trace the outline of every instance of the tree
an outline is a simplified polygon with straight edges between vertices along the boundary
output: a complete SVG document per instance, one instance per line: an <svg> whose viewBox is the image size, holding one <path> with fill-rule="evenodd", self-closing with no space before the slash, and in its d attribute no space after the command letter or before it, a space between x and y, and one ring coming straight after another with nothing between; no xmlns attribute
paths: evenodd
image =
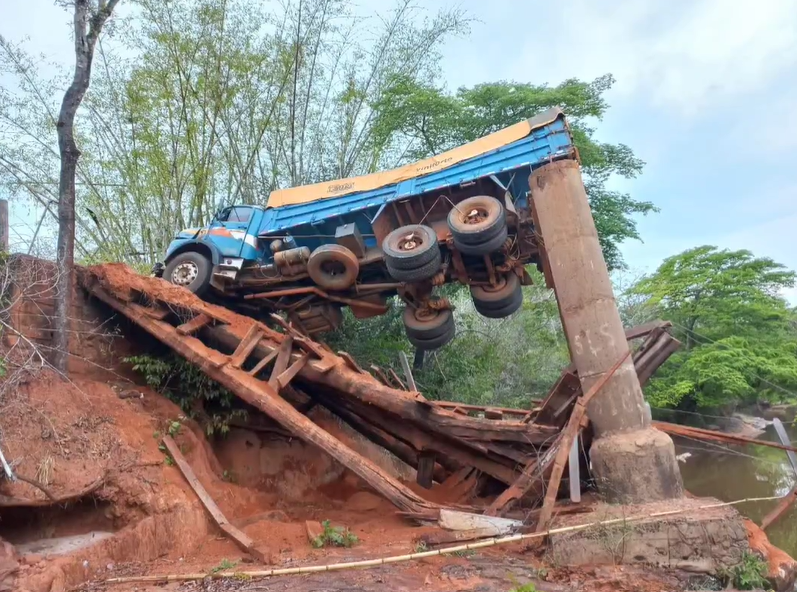
<svg viewBox="0 0 797 592"><path fill-rule="evenodd" d="M61 163L59 180L57 257L58 273L56 293L54 344L55 353L54 366L62 372L66 372L68 356L68 317L74 273L76 176L77 161L80 155L74 136L74 123L77 110L89 86L95 46L103 27L113 11L119 0L97 0L97 4L91 4L89 0L74 0L74 19L75 69L73 79L64 96L56 125Z"/></svg>
<svg viewBox="0 0 797 592"><path fill-rule="evenodd" d="M602 143L595 138L595 129L589 121L601 119L608 107L603 95L614 83L613 77L607 74L589 82L569 79L556 86L504 81L479 84L470 88L460 88L453 95L431 84L423 84L401 77L394 78L389 89L375 106L378 116L374 138L375 149L392 158L395 166L407 160L421 159L473 140L533 116L551 107L562 107L567 115L581 159L587 192L605 257L610 270L624 267L618 245L627 239L640 239L633 216L657 211L651 202L632 199L629 195L606 189L606 182L613 173L631 179L641 172L644 164L627 145Z"/></svg>
<svg viewBox="0 0 797 592"><path fill-rule="evenodd" d="M663 406L712 407L762 399L769 400L787 398L797 389L797 334L794 323L795 314L780 295L781 290L795 285L795 273L768 258L756 258L747 250L730 251L703 245L666 259L653 274L642 279L630 289L630 294L647 298L647 305L654 315L673 322L675 334L685 346L661 368L648 387L647 394L652 403Z"/></svg>

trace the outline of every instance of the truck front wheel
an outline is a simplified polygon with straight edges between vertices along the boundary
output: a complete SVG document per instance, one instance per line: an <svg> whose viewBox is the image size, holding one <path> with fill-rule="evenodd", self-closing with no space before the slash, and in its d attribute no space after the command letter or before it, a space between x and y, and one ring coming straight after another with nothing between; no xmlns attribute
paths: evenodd
<svg viewBox="0 0 797 592"><path fill-rule="evenodd" d="M163 278L173 284L186 288L199 296L206 292L210 284L212 269L211 262L201 254L196 252L184 252L174 257L165 267Z"/></svg>

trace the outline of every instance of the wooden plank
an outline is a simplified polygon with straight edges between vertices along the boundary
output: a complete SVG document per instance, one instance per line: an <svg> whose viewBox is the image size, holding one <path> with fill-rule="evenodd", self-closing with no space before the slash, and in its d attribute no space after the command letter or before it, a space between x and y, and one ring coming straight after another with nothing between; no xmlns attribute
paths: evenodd
<svg viewBox="0 0 797 592"><path fill-rule="evenodd" d="M417 484L426 489L431 489L433 485L433 479L436 455L435 451L429 450L422 450L418 456L418 463L416 479Z"/></svg>
<svg viewBox="0 0 797 592"><path fill-rule="evenodd" d="M408 390L404 383L393 369L389 368L388 370L389 376L393 385L402 390Z"/></svg>
<svg viewBox="0 0 797 592"><path fill-rule="evenodd" d="M683 436L701 440L715 441L724 443L739 444L748 444L757 445L797 452L797 448L774 442L761 440L747 437L735 434L730 434L702 428L697 428L664 422L658 421L654 421L650 424L657 429L671 435Z"/></svg>
<svg viewBox="0 0 797 592"><path fill-rule="evenodd" d="M450 531L442 530L437 532L424 534L420 536L418 540L428 547L431 548L438 545L469 541L498 536L500 533L498 529L493 527L487 528L480 528L458 531Z"/></svg>
<svg viewBox="0 0 797 592"><path fill-rule="evenodd" d="M231 524L223 514L214 501L199 481L191 467L172 438L167 435L162 440L177 466L203 505L219 528L243 550L265 564L265 558L262 552L255 547L255 542L247 535Z"/></svg>
<svg viewBox="0 0 797 592"><path fill-rule="evenodd" d="M764 531L773 523L781 517L797 500L797 484L786 496L784 496L773 509L762 519L761 527Z"/></svg>
<svg viewBox="0 0 797 592"><path fill-rule="evenodd" d="M299 438L325 452L361 478L373 488L401 510L422 514L436 510L439 506L425 500L385 472L373 462L357 453L296 410L265 382L255 379L242 370L229 367L216 368L207 361L208 352L212 351L195 338L180 336L171 325L150 318L118 300L95 283L89 287L95 296L113 308L128 317L190 362L196 364L201 370L249 404L255 406Z"/></svg>
<svg viewBox="0 0 797 592"><path fill-rule="evenodd" d="M572 503L580 503L581 499L580 463L579 460L579 438L577 434L570 449L568 461L570 498Z"/></svg>
<svg viewBox="0 0 797 592"><path fill-rule="evenodd" d="M484 411L484 416L486 419L497 420L503 420L503 413L501 410L494 408L486 408Z"/></svg>
<svg viewBox="0 0 797 592"><path fill-rule="evenodd" d="M202 313L200 313L185 323L179 325L176 329L177 333L181 335L192 335L211 322L212 320L209 316Z"/></svg>
<svg viewBox="0 0 797 592"><path fill-rule="evenodd" d="M268 381L269 385L277 391L279 387L277 379L288 368L292 351L293 339L292 335L287 335L283 340L279 347L277 357L273 367L272 372Z"/></svg>
<svg viewBox="0 0 797 592"><path fill-rule="evenodd" d="M654 330L660 328L666 329L672 326L672 323L668 321L655 320L650 322L630 328L625 330L625 336L628 341L634 340L646 336Z"/></svg>
<svg viewBox="0 0 797 592"><path fill-rule="evenodd" d="M358 373L363 374L369 374L359 366L350 354L344 351L338 351L337 355L343 359L348 367Z"/></svg>
<svg viewBox="0 0 797 592"><path fill-rule="evenodd" d="M307 363L311 355L309 352L305 352L301 357L297 359L294 363L276 378L277 390L281 390L287 386L291 381L303 368Z"/></svg>
<svg viewBox="0 0 797 592"><path fill-rule="evenodd" d="M240 368L255 348L263 336L263 332L257 325L253 324L248 331L244 338L240 343L231 357L230 365L235 368Z"/></svg>
<svg viewBox="0 0 797 592"><path fill-rule="evenodd" d="M418 391L409 363L408 359L404 351L399 351L399 358L405 377L409 390L414 392Z"/></svg>
<svg viewBox="0 0 797 592"><path fill-rule="evenodd" d="M261 371L272 361L277 357L280 349L276 348L258 361L256 365L248 372L250 376L255 376Z"/></svg>
<svg viewBox="0 0 797 592"><path fill-rule="evenodd" d="M380 382L386 386L392 386L389 379L384 372L378 365L372 364L370 368L373 374Z"/></svg>
<svg viewBox="0 0 797 592"><path fill-rule="evenodd" d="M444 508L440 510L439 527L449 530L470 530L480 528L493 528L497 530L499 534L508 534L514 530L522 526L522 521L479 514L457 511Z"/></svg>
<svg viewBox="0 0 797 592"><path fill-rule="evenodd" d="M783 445L787 446L791 446L791 442L787 433L780 419L775 417L773 420L773 424L777 434ZM792 450L787 450L786 453L789 461L796 475L797 475L797 454Z"/></svg>
<svg viewBox="0 0 797 592"><path fill-rule="evenodd" d="M570 450L581 429L581 424L586 414L587 405L601 390L631 354L631 350L629 348L624 355L606 372L592 386L577 402L570 417L566 428L562 434L545 496L535 532L543 532L547 527L552 515L564 467L570 454Z"/></svg>
<svg viewBox="0 0 797 592"><path fill-rule="evenodd" d="M321 385L338 393L341 398L357 401L371 407L378 407L401 419L411 422L431 433L438 432L472 441L513 442L534 446L548 444L559 430L553 427L525 424L519 421L492 422L455 414L445 409L426 405L411 393L384 386L369 374L357 374L339 358L339 362L329 371L322 373L315 368L316 361L307 364L300 374L303 380ZM232 325L217 325L208 329L209 336L228 347L234 348L244 335L237 334ZM262 342L256 349L256 356L266 355L272 349Z"/></svg>

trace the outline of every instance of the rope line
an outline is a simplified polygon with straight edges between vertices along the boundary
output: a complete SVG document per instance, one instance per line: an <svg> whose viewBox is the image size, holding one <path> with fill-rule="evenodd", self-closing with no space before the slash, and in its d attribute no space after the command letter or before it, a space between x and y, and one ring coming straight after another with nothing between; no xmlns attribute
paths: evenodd
<svg viewBox="0 0 797 592"><path fill-rule="evenodd" d="M756 497L689 508L683 508L630 517L623 517L565 527L549 529L541 533L518 534L492 538L477 542L434 550L403 555L382 557L377 559L329 564L324 565L247 571L221 571L214 573L200 573L136 576L110 578L103 581L107 584L116 584L140 582L167 582L201 580L208 578L261 578L286 575L292 575L372 567L414 560L523 541L537 539L556 534L581 531L597 526L605 526L623 523L636 522L652 518L659 518L723 507L738 505L743 503L782 500L789 496L781 496Z"/></svg>

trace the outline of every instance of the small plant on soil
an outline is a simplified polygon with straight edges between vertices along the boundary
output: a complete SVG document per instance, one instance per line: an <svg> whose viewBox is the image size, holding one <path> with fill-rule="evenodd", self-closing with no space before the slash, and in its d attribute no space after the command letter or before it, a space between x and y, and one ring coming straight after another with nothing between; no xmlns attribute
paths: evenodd
<svg viewBox="0 0 797 592"><path fill-rule="evenodd" d="M175 420L170 423L168 427L168 435L172 437L176 436L179 432L182 426L179 420Z"/></svg>
<svg viewBox="0 0 797 592"><path fill-rule="evenodd" d="M415 552L418 553L426 552L428 549L426 542L421 540L416 543L415 548Z"/></svg>
<svg viewBox="0 0 797 592"><path fill-rule="evenodd" d="M228 571L236 567L238 563L237 561L231 561L225 558L216 566L210 569L210 573L215 574L224 571Z"/></svg>
<svg viewBox="0 0 797 592"><path fill-rule="evenodd" d="M523 585L517 585L508 591L510 592L537 592L537 589L534 584L529 582Z"/></svg>
<svg viewBox="0 0 797 592"><path fill-rule="evenodd" d="M321 548L326 546L341 547L350 547L359 542L359 538L346 527L333 527L328 519L322 522L323 531L321 535L312 540L312 545L316 548Z"/></svg>
<svg viewBox="0 0 797 592"><path fill-rule="evenodd" d="M730 569L724 574L728 581L735 587L740 590L744 590L769 589L769 584L767 580L766 575L768 568L766 562L757 555L753 553L745 552L740 563Z"/></svg>

